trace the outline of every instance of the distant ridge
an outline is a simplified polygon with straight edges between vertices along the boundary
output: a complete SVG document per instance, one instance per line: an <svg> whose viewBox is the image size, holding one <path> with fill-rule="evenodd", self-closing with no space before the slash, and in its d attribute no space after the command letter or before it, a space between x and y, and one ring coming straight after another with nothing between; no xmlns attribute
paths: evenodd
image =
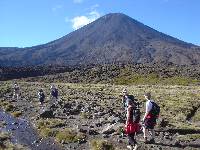
<svg viewBox="0 0 200 150"><path fill-rule="evenodd" d="M0 66L25 66L48 65L65 65L70 66L79 65L102 64L129 63L171 63L179 65L185 65L200 64L200 47L182 41L157 31L133 19L126 15L119 13L112 13L102 17L91 23L57 40L42 45L25 48L0 48Z"/></svg>

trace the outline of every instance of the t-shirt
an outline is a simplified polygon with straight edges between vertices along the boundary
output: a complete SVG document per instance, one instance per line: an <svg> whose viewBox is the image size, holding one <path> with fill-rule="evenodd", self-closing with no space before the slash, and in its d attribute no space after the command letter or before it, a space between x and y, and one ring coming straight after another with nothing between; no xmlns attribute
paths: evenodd
<svg viewBox="0 0 200 150"><path fill-rule="evenodd" d="M150 103L155 101L152 100L148 100L146 103L146 112L150 112L152 108L152 103Z"/></svg>

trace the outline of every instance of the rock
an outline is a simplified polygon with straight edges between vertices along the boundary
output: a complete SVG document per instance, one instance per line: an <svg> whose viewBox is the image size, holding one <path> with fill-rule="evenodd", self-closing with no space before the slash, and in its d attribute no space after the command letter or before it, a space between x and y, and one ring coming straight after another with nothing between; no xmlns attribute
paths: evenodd
<svg viewBox="0 0 200 150"><path fill-rule="evenodd" d="M97 131L93 130L89 130L88 134L89 132L89 135L98 135L99 133Z"/></svg>
<svg viewBox="0 0 200 150"><path fill-rule="evenodd" d="M71 109L72 105L71 103L65 103L63 107L63 108L70 109Z"/></svg>
<svg viewBox="0 0 200 150"><path fill-rule="evenodd" d="M96 125L95 123L96 127L101 127L102 125L102 123L96 123Z"/></svg>
<svg viewBox="0 0 200 150"><path fill-rule="evenodd" d="M58 105L57 107L55 103L51 105L50 108L50 109L54 109L58 108Z"/></svg>
<svg viewBox="0 0 200 150"><path fill-rule="evenodd" d="M89 128L94 128L94 126L92 125L90 125Z"/></svg>
<svg viewBox="0 0 200 150"><path fill-rule="evenodd" d="M115 130L113 129L109 129L102 132L104 134L111 134L115 132Z"/></svg>
<svg viewBox="0 0 200 150"><path fill-rule="evenodd" d="M81 128L81 129L78 130L78 131L83 133L87 133L87 130L85 130Z"/></svg>
<svg viewBox="0 0 200 150"><path fill-rule="evenodd" d="M87 142L86 139L78 139L78 144L82 144Z"/></svg>
<svg viewBox="0 0 200 150"><path fill-rule="evenodd" d="M102 130L102 134L111 134L115 132L115 129L114 131L113 126L116 124L111 124L113 125L108 125Z"/></svg>
<svg viewBox="0 0 200 150"><path fill-rule="evenodd" d="M18 123L17 122L13 122L12 125L18 125Z"/></svg>
<svg viewBox="0 0 200 150"><path fill-rule="evenodd" d="M161 127L166 127L167 126L169 122L163 118L162 118L159 123L158 125Z"/></svg>
<svg viewBox="0 0 200 150"><path fill-rule="evenodd" d="M49 110L47 110L45 111L40 114L40 118L54 118L54 114L53 111Z"/></svg>
<svg viewBox="0 0 200 150"><path fill-rule="evenodd" d="M107 134L103 134L102 137L104 138L108 138L111 137Z"/></svg>

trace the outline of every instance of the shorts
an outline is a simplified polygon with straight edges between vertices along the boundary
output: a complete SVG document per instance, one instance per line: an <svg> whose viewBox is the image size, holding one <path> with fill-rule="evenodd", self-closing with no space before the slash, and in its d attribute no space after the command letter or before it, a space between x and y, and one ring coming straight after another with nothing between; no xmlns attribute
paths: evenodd
<svg viewBox="0 0 200 150"><path fill-rule="evenodd" d="M156 124L156 118L146 118L144 121L144 127L147 129L154 129L154 127Z"/></svg>
<svg viewBox="0 0 200 150"><path fill-rule="evenodd" d="M42 104L44 102L44 98L40 98L39 100Z"/></svg>

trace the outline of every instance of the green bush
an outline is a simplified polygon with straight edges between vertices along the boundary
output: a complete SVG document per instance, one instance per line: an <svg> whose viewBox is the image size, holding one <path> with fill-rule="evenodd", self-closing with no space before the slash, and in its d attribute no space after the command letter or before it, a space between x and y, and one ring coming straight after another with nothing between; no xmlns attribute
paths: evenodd
<svg viewBox="0 0 200 150"><path fill-rule="evenodd" d="M7 106L6 104L5 111L9 111L7 112L12 111L13 111L15 107L11 104L8 104Z"/></svg>
<svg viewBox="0 0 200 150"><path fill-rule="evenodd" d="M147 85L145 84L156 85L156 84L163 85L181 85L185 86L190 85L194 85L200 82L198 81L200 80L190 78L175 76L176 77L162 78L157 75L158 74L152 73L150 74L144 75L136 74L126 75L122 75L117 77L113 79L114 84L121 85L142 84Z"/></svg>
<svg viewBox="0 0 200 150"><path fill-rule="evenodd" d="M109 142L104 140L99 140L96 139L92 140L90 144L91 144L91 149L94 150L114 150L114 149L113 145Z"/></svg>
<svg viewBox="0 0 200 150"><path fill-rule="evenodd" d="M42 128L39 130L41 135L45 137L55 137L58 132L57 130L43 127L44 128Z"/></svg>
<svg viewBox="0 0 200 150"><path fill-rule="evenodd" d="M22 112L20 111L16 111L11 113L14 117L18 117L22 115Z"/></svg>
<svg viewBox="0 0 200 150"><path fill-rule="evenodd" d="M59 131L56 135L56 137L55 137L58 142L63 143L70 143L77 142L85 138L86 136L86 135L82 133L78 133L71 129L66 129Z"/></svg>

